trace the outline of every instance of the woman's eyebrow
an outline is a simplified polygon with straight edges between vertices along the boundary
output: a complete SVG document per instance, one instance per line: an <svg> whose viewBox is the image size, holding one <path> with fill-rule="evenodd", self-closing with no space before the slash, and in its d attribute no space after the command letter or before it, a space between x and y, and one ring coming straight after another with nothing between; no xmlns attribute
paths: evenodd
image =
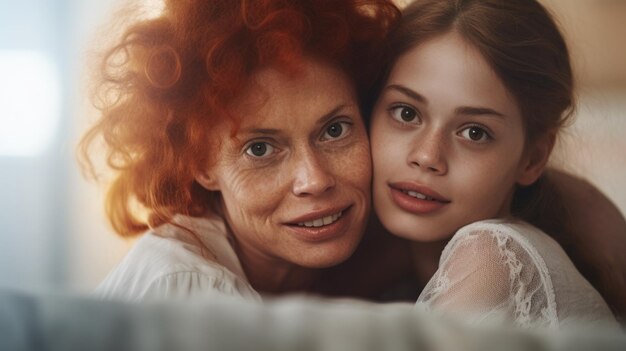
<svg viewBox="0 0 626 351"><path fill-rule="evenodd" d="M242 134L257 134L272 135L276 135L281 133L282 132L278 129L268 128L248 128L244 129L241 129L240 132Z"/></svg>
<svg viewBox="0 0 626 351"><path fill-rule="evenodd" d="M327 123L328 121L334 117L342 110L348 105L344 104L340 104L327 113L326 113L315 123L318 125L323 125Z"/></svg>
<svg viewBox="0 0 626 351"><path fill-rule="evenodd" d="M399 92L407 96L412 99L413 99L422 103L427 103L427 99L423 96L416 92L404 86L396 84L391 84L393 85L389 85L384 89L387 90L394 90Z"/></svg>
<svg viewBox="0 0 626 351"><path fill-rule="evenodd" d="M252 134L273 135L277 135L282 133L281 129L271 128L242 128L239 133L244 134ZM320 117L316 123L317 126L325 124L347 106L346 104L340 104L328 112L324 114Z"/></svg>

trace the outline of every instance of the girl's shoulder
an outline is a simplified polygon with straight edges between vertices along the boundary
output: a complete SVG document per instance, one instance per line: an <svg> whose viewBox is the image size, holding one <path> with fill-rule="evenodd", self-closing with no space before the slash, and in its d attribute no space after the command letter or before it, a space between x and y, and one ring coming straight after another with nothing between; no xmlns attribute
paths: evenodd
<svg viewBox="0 0 626 351"><path fill-rule="evenodd" d="M442 252L438 271L418 300L431 304L446 304L469 311L480 319L495 315L502 316L520 326L528 326L532 324L555 327L558 323L554 289L550 271L541 253L537 250L535 236L541 237L541 232L526 223L499 219L475 222L458 230Z"/></svg>
<svg viewBox="0 0 626 351"><path fill-rule="evenodd" d="M452 238L444 251L443 255L457 248L461 245L468 245L471 243L478 245L486 250L497 247L501 249L508 247L508 249L523 252L537 258L541 262L541 256L554 251L563 251L556 241L538 228L524 221L513 219L488 219L469 224L459 229Z"/></svg>
<svg viewBox="0 0 626 351"><path fill-rule="evenodd" d="M451 240L442 255L440 265L449 266L456 262L471 262L472 259L481 263L480 270L474 269L483 275L498 269L508 272L508 282L511 288L510 295L515 298L515 306L524 306L523 301L534 301L530 309L534 311L519 320L534 316L548 316L549 324L569 325L581 321L613 324L615 321L608 307L600 295L579 272L561 246L547 234L541 230L523 221L506 219L496 219L476 222L461 228ZM528 292L534 292L532 298ZM507 274L500 274L500 279Z"/></svg>
<svg viewBox="0 0 626 351"><path fill-rule="evenodd" d="M501 273L496 275L500 279L504 278L513 286L521 286L531 284L530 280L537 282L544 294L548 305L554 305L554 289L552 275L555 267L553 263L555 256L558 261L564 260L569 261L561 247L551 238L541 230L523 221L512 219L490 219L472 223L458 230L444 250L439 265L450 264L450 262L478 262L474 265L486 274L490 271Z"/></svg>

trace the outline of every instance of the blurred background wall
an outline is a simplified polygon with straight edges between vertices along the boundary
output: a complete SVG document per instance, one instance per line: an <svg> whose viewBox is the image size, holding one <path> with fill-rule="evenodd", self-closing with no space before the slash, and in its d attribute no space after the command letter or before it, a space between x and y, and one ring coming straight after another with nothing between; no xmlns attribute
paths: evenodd
<svg viewBox="0 0 626 351"><path fill-rule="evenodd" d="M75 147L80 135L95 117L86 96L88 87L84 79L93 50L107 34L106 24L119 6L118 0L0 0L0 285L29 290L66 290L82 292L90 291L123 256L133 242L118 237L112 232L103 215L103 189L82 177L75 160ZM626 0L542 0L561 23L571 48L579 87L579 107L575 123L562 138L555 159L555 165L587 178L595 184L626 213L626 39ZM151 9L158 9L158 0L151 0Z"/></svg>

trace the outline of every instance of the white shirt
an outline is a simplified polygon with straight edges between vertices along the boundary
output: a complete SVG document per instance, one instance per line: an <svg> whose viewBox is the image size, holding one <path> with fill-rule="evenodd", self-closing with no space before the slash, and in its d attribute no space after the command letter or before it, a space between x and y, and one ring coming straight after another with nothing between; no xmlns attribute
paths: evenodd
<svg viewBox="0 0 626 351"><path fill-rule="evenodd" d="M238 258L228 238L223 221L219 218L189 217L178 215L172 220L173 224L165 224L144 234L132 248L122 261L104 280L96 289L95 294L104 299L113 299L131 301L177 298L181 299L196 298L209 298L214 294L233 296L253 301L260 301L261 297L251 286L246 278Z"/></svg>
<svg viewBox="0 0 626 351"><path fill-rule="evenodd" d="M417 306L447 312L461 313L472 321L506 321L522 327L543 327L558 328L566 325L597 322L612 325L617 324L609 308L600 295L578 271L562 248L551 238L540 230L525 222L501 220L484 220L461 228L453 237L442 252L438 269L418 298Z"/></svg>

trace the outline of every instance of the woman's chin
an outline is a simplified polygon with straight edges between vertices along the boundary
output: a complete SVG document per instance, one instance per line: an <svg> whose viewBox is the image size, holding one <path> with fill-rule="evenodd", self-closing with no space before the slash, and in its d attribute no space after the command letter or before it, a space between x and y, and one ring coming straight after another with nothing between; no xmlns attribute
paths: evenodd
<svg viewBox="0 0 626 351"><path fill-rule="evenodd" d="M306 254L301 256L294 261L299 265L306 268L317 269L328 268L339 264L347 260L354 252L358 244L359 240L355 240L350 242L328 243L332 245L322 245L326 247L317 247Z"/></svg>

